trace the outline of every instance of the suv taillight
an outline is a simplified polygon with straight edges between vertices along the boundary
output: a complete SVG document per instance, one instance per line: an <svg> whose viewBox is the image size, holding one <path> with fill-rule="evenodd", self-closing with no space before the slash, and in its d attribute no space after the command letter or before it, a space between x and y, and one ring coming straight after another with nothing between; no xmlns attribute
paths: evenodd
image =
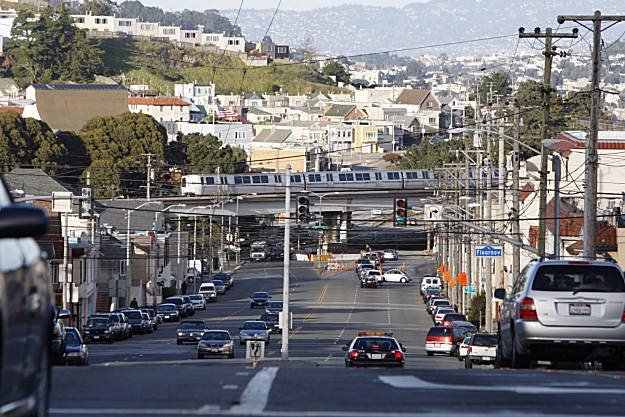
<svg viewBox="0 0 625 417"><path fill-rule="evenodd" d="M622 317L622 321L625 322L625 311L624 309Z"/></svg>
<svg viewBox="0 0 625 417"><path fill-rule="evenodd" d="M533 320L537 320L537 314L535 305L533 299L529 297L526 297L521 300L519 308L519 317L522 319Z"/></svg>

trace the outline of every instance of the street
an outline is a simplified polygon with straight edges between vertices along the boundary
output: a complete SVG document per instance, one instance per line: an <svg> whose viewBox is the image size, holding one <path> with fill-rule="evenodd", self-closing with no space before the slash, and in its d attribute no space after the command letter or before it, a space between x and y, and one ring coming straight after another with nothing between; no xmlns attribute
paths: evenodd
<svg viewBox="0 0 625 417"><path fill-rule="evenodd" d="M519 371L480 366L467 371L457 359L444 356L427 357L424 348L425 336L432 323L419 294L418 282L424 273L431 272L433 264L430 256L413 254L400 257L399 261L385 263L384 268L406 264L407 272L414 280L408 284L388 283L378 289L360 288L352 270L324 279L308 263L291 263L291 307L294 317L289 346L289 362L280 360L280 335L273 334L264 359L255 369L246 359L244 347L238 344L238 328L246 320L258 319L263 310L250 308L248 297L255 291L268 291L278 301L282 294L282 263L276 262L246 264L233 274L236 285L214 303L191 317L205 319L211 328L229 330L235 338L235 359L198 359L195 345L176 345L176 323L163 323L156 332L108 345L89 345L90 365L86 367L53 367L50 415L55 416L108 415L280 415L285 416L452 415L624 415L622 400L625 390L625 373L542 368ZM407 348L405 369L351 369L344 366L344 352L340 349L362 330L389 331Z"/></svg>

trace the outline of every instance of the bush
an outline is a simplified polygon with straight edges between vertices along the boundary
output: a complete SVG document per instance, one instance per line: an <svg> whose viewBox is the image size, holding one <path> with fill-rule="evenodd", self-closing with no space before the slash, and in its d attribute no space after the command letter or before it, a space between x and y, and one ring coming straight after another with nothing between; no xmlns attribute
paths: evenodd
<svg viewBox="0 0 625 417"><path fill-rule="evenodd" d="M471 299L471 304L469 308L468 315L468 320L473 324L479 329L485 324L485 320L486 300L485 294L482 292Z"/></svg>
<svg viewBox="0 0 625 417"><path fill-rule="evenodd" d="M398 162L402 158L401 155L394 153L385 153L383 156L383 160L394 164Z"/></svg>

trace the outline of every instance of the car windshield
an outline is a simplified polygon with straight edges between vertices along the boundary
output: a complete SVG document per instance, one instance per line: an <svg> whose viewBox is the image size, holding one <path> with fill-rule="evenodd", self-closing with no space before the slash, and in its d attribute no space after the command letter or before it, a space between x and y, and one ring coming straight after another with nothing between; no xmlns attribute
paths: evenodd
<svg viewBox="0 0 625 417"><path fill-rule="evenodd" d="M266 326L264 322L246 322L243 327L243 330L266 330Z"/></svg>
<svg viewBox="0 0 625 417"><path fill-rule="evenodd" d="M255 292L252 297L255 298L269 298L268 293L262 292Z"/></svg>
<svg viewBox="0 0 625 417"><path fill-rule="evenodd" d="M74 346L81 345L80 340L78 337L78 335L73 332L67 332L66 335L65 342L66 340L66 345Z"/></svg>
<svg viewBox="0 0 625 417"><path fill-rule="evenodd" d="M87 327L97 327L108 326L109 322L108 318L91 318L93 319L89 319L87 323Z"/></svg>
<svg viewBox="0 0 625 417"><path fill-rule="evenodd" d="M261 320L264 321L278 322L279 320L279 316L276 314L264 314L261 316Z"/></svg>
<svg viewBox="0 0 625 417"><path fill-rule="evenodd" d="M140 319L142 318L142 314L140 312L136 311L127 311L123 313L130 319Z"/></svg>
<svg viewBox="0 0 625 417"><path fill-rule="evenodd" d="M621 273L616 267L610 266L588 265L576 265L548 265L540 267L532 285L532 289L538 291L542 291L587 292L625 292L625 282Z"/></svg>
<svg viewBox="0 0 625 417"><path fill-rule="evenodd" d="M204 329L205 327L204 322L202 321L184 321L179 325L179 329Z"/></svg>
<svg viewBox="0 0 625 417"><path fill-rule="evenodd" d="M109 315L111 322L115 323L119 323L120 320L118 316L114 314L113 313L110 317Z"/></svg>
<svg viewBox="0 0 625 417"><path fill-rule="evenodd" d="M159 306L158 307L158 311L175 311L176 309L175 305L171 304L163 304Z"/></svg>
<svg viewBox="0 0 625 417"><path fill-rule="evenodd" d="M192 300L196 300L199 301L203 300L203 296L201 295L191 295L188 297Z"/></svg>
<svg viewBox="0 0 625 417"><path fill-rule="evenodd" d="M437 314L443 314L451 313L455 312L451 309L447 308L441 308L437 310Z"/></svg>
<svg viewBox="0 0 625 417"><path fill-rule="evenodd" d="M428 337L430 336L434 337L449 336L451 335L451 331L450 328L446 327L435 327L430 329L427 335Z"/></svg>
<svg viewBox="0 0 625 417"><path fill-rule="evenodd" d="M444 320L447 321L464 321L465 319L465 317L461 314L447 314L444 316Z"/></svg>
<svg viewBox="0 0 625 417"><path fill-rule="evenodd" d="M214 280L212 281L215 286L222 286L224 285L223 281L219 280Z"/></svg>
<svg viewBox="0 0 625 417"><path fill-rule="evenodd" d="M281 301L273 301L269 303L268 308L283 308L283 302Z"/></svg>
<svg viewBox="0 0 625 417"><path fill-rule="evenodd" d="M398 347L394 339L388 338L358 338L354 344L354 349L373 350L380 350L384 351L397 350Z"/></svg>
<svg viewBox="0 0 625 417"><path fill-rule="evenodd" d="M435 300L433 304L435 306L446 306L450 305L449 301L447 300Z"/></svg>
<svg viewBox="0 0 625 417"><path fill-rule="evenodd" d="M471 344L473 345L480 346L496 346L498 342L497 341L497 337L493 335L476 335L473 340Z"/></svg>
<svg viewBox="0 0 625 417"><path fill-rule="evenodd" d="M224 332L205 332L202 337L202 340L230 340L230 337L228 333Z"/></svg>
<svg viewBox="0 0 625 417"><path fill-rule="evenodd" d="M183 304L183 300L178 298L170 298L166 300L167 302L172 304L181 305Z"/></svg>

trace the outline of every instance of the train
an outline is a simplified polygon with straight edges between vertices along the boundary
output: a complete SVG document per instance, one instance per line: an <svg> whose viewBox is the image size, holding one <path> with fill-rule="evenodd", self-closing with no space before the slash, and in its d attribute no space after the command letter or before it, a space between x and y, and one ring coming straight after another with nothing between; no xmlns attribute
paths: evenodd
<svg viewBox="0 0 625 417"><path fill-rule="evenodd" d="M360 191L393 190L422 190L440 183L433 170L421 169L412 170L354 171L296 172L291 174L290 186L292 192L304 191L321 192L344 191L356 192ZM285 192L286 182L286 173L246 173L242 174L193 174L181 176L181 194L185 196L207 196L219 193L226 193L230 195L257 194L279 194ZM475 185L478 172L474 168L469 175L471 184ZM498 169L493 169L493 186L498 182ZM482 170L483 184L487 177L486 171Z"/></svg>

